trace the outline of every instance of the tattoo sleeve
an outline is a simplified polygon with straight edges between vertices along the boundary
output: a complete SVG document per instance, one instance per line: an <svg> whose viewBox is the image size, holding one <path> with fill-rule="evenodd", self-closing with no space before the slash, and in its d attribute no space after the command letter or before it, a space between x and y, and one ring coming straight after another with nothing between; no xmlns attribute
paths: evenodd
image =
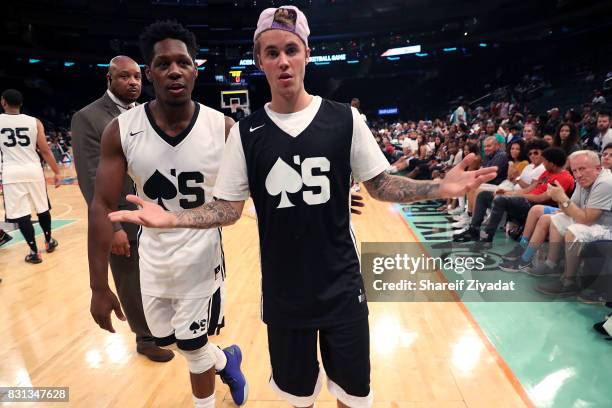
<svg viewBox="0 0 612 408"><path fill-rule="evenodd" d="M230 202L221 200L208 203L198 208L176 212L176 216L178 222L177 227L184 228L207 229L230 225L234 223L240 218L240 214Z"/></svg>
<svg viewBox="0 0 612 408"><path fill-rule="evenodd" d="M365 182L364 184L372 197L381 201L385 201L403 203L419 201L427 199L435 199L439 198L439 184L432 181L418 181L403 177L393 176L383 172L372 179Z"/></svg>

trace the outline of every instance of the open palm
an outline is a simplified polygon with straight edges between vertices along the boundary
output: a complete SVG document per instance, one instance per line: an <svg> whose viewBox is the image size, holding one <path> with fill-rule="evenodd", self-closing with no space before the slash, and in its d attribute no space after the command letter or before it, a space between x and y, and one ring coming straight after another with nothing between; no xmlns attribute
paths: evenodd
<svg viewBox="0 0 612 408"><path fill-rule="evenodd" d="M469 191L478 188L481 184L494 179L497 175L497 167L489 167L483 168L473 171L466 171L470 164L476 156L472 153L465 157L462 161L446 174L445 178L440 183L439 191L442 198L452 198L464 195Z"/></svg>
<svg viewBox="0 0 612 408"><path fill-rule="evenodd" d="M165 210L159 205L145 201L134 195L127 195L126 200L137 205L141 208L137 210L123 210L109 213L109 219L113 222L126 222L140 225L152 228L173 228L176 224L176 216L172 213Z"/></svg>

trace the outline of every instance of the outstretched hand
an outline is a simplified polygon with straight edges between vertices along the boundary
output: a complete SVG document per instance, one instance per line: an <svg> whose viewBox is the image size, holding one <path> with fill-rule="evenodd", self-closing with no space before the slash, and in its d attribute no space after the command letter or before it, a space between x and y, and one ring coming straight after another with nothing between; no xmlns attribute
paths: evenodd
<svg viewBox="0 0 612 408"><path fill-rule="evenodd" d="M365 207L362 196L354 193L351 193L351 213L359 215L363 213L357 208L360 207Z"/></svg>
<svg viewBox="0 0 612 408"><path fill-rule="evenodd" d="M497 167L487 167L472 171L466 170L475 158L475 153L469 153L463 160L447 173L444 179L440 182L439 189L440 198L452 198L464 195L469 191L477 189L482 184L493 179L497 176Z"/></svg>
<svg viewBox="0 0 612 408"><path fill-rule="evenodd" d="M177 219L174 214L165 210L159 205L145 201L135 195L129 195L126 198L129 202L133 203L141 208L137 210L124 210L113 212L108 215L111 222L126 222L140 225L151 228L175 228Z"/></svg>

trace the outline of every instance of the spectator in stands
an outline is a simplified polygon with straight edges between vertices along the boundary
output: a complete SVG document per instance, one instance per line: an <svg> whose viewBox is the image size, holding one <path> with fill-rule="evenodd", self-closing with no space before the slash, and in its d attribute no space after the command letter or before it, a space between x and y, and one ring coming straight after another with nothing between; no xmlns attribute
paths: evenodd
<svg viewBox="0 0 612 408"><path fill-rule="evenodd" d="M599 90L595 90L594 92L594 96L592 100L593 107L594 106L597 110L597 108L606 104L606 100L601 91Z"/></svg>
<svg viewBox="0 0 612 408"><path fill-rule="evenodd" d="M498 168L497 177L486 184L483 184L478 191L468 193L468 206L467 211L460 215L456 216L456 221L453 225L454 228L463 229L469 225L472 212L473 212L476 199L480 192L485 190L492 191L496 190L499 184L503 182L507 178L508 162L508 157L505 151L494 136L488 136L484 142L484 148L485 156L483 162L482 167L491 167L495 166ZM460 243L465 241L456 241Z"/></svg>
<svg viewBox="0 0 612 408"><path fill-rule="evenodd" d="M594 139L594 144L598 147L604 147L610 143L612 143L612 129L610 129L610 112L599 112L597 119L597 133Z"/></svg>
<svg viewBox="0 0 612 408"><path fill-rule="evenodd" d="M494 235L505 213L506 215L519 225L524 225L530 208L536 204L544 204L550 202L550 198L546 194L547 184L557 181L567 193L574 189L574 180L570 173L564 169L566 162L566 156L561 148L551 147L543 151L545 171L540 177L537 184L532 188L522 189L513 191L503 190L497 190L491 204L491 213L483 235L480 238L480 227L484 220L486 210L489 206L490 195L481 193L476 204L474 214L468 230L454 238L455 242L478 241L489 244L493 241Z"/></svg>
<svg viewBox="0 0 612 408"><path fill-rule="evenodd" d="M437 156L438 155L440 150L444 148L444 140L442 136L438 135L437 134L434 138L434 141L433 154Z"/></svg>
<svg viewBox="0 0 612 408"><path fill-rule="evenodd" d="M459 147L457 141L450 141L448 145L448 149L449 155L447 163L447 168L451 168L460 163L463 159L463 151Z"/></svg>
<svg viewBox="0 0 612 408"><path fill-rule="evenodd" d="M500 188L514 189L514 186L520 178L524 168L529 164L525 141L519 138L518 140L511 142L507 150L507 154L509 161L508 166L507 179L500 184Z"/></svg>
<svg viewBox="0 0 612 408"><path fill-rule="evenodd" d="M529 122L524 125L522 134L523 140L527 143L531 141L537 136L537 132L536 127L533 122Z"/></svg>
<svg viewBox="0 0 612 408"><path fill-rule="evenodd" d="M548 113L548 119L544 128L543 133L547 133L552 134L558 129L562 121L560 114L559 108L554 108L550 109L547 113Z"/></svg>
<svg viewBox="0 0 612 408"><path fill-rule="evenodd" d="M513 177L513 171L510 171L510 163L509 165L508 178L504 183L508 184L504 188L517 190L528 188L532 183L536 183L541 174L545 171L542 161L542 153L549 145L541 139L537 138L525 145L525 150L530 161L522 170L518 178ZM456 223L451 225L455 228L460 228L454 235L461 235L469 225L465 218L461 216L463 205L459 198L459 207L448 214L457 216ZM519 153L518 158L523 157ZM467 219L469 221L469 216Z"/></svg>
<svg viewBox="0 0 612 408"><path fill-rule="evenodd" d="M604 146L601 159L602 167L612 170L612 142Z"/></svg>
<svg viewBox="0 0 612 408"><path fill-rule="evenodd" d="M570 200L566 194L556 183L548 188L547 195L559 204L560 212L551 217L551 222L549 236L550 245L546 261L532 269L532 274L539 276L559 274L558 263L561 247L565 243L566 249L566 264L560 279L555 281L538 285L536 290L547 295L566 296L575 295L581 290L576 281L576 274L579 262L580 243L590 242L602 239L612 239L612 173L607 169L603 168L596 153L591 151L580 151L570 155L570 166L576 178L578 185Z"/></svg>
<svg viewBox="0 0 612 408"><path fill-rule="evenodd" d="M419 152L418 156L409 161L406 176L413 179L420 180L427 180L431 179L431 174L429 166L429 153L428 146L423 142L419 147Z"/></svg>
<svg viewBox="0 0 612 408"><path fill-rule="evenodd" d="M402 143L402 148L404 151L404 155L411 156L417 154L418 146L417 133L413 130L408 131L408 137L405 137Z"/></svg>
<svg viewBox="0 0 612 408"><path fill-rule="evenodd" d="M521 139L521 126L516 124L510 126L509 130L510 130L509 134L506 137L506 144L510 145L509 144L517 140Z"/></svg>
<svg viewBox="0 0 612 408"><path fill-rule="evenodd" d="M467 120L465 108L465 104L462 100L459 105L456 110L455 110L451 116L451 123L456 124L458 125L463 123L463 124L467 123Z"/></svg>
<svg viewBox="0 0 612 408"><path fill-rule="evenodd" d="M565 153L568 156L577 151L580 150L578 133L576 127L572 123L566 122L560 125L555 133L553 146L561 148Z"/></svg>
<svg viewBox="0 0 612 408"><path fill-rule="evenodd" d="M550 147L554 145L554 136L548 133L543 135L542 139L548 143Z"/></svg>

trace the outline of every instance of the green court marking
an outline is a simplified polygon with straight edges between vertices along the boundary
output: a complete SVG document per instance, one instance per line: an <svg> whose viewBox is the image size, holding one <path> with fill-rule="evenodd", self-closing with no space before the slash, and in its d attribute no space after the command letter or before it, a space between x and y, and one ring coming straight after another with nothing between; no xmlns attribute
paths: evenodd
<svg viewBox="0 0 612 408"><path fill-rule="evenodd" d="M13 238L10 242L1 247L0 246L0 250L25 241L19 230L8 232ZM77 220L52 220L52 232L59 229L74 223ZM43 233L38 223L34 223L35 233L37 238L43 234ZM42 244L39 239L38 241L37 239L38 245Z"/></svg>
<svg viewBox="0 0 612 408"><path fill-rule="evenodd" d="M464 302L473 317L519 380L536 407L549 408L612 408L612 387L610 383L610 373L612 369L612 341L607 341L592 329L593 323L602 320L605 314L612 313L611 309L574 302L548 301L536 302L543 296L532 290L521 295L537 301L531 302ZM429 226L417 226L420 221L439 221L443 224L448 221L443 214L422 216L419 210L427 207L422 204L408 206L395 206L421 242L427 243L426 235ZM531 286L544 280L524 274L511 274L519 288ZM504 254L510 250L512 243L507 241L500 231L496 237L492 251ZM489 271L486 280L497 280L501 275L507 280L509 274L502 271ZM448 280L454 280L455 272L443 271ZM411 208L409 212L403 211L407 207Z"/></svg>

